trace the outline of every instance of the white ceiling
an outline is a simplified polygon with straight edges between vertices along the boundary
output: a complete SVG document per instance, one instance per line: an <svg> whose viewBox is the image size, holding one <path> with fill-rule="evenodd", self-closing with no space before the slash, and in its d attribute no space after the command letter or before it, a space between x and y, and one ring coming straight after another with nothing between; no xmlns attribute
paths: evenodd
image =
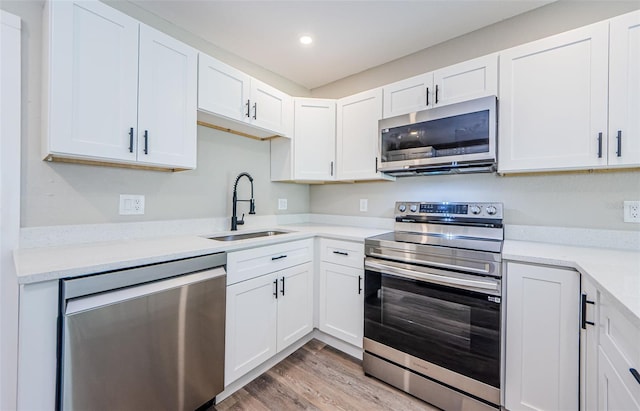
<svg viewBox="0 0 640 411"><path fill-rule="evenodd" d="M131 0L137 5L228 51L309 89L315 88L396 59L552 2L552 0L383 0L372 1L308 0L286 1L266 0L260 1L222 0ZM310 34L314 39L314 44L304 47L297 41L301 34Z"/></svg>

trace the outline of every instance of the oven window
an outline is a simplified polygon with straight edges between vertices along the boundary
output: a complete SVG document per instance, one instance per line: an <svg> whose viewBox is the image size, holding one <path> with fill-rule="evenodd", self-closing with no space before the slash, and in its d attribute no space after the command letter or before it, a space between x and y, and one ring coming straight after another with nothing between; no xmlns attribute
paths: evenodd
<svg viewBox="0 0 640 411"><path fill-rule="evenodd" d="M500 370L500 304L490 301L487 295L379 273L367 270L365 278L365 337L440 366L499 388Z"/></svg>
<svg viewBox="0 0 640 411"><path fill-rule="evenodd" d="M490 114L488 110L465 114L382 130L381 143L381 160L385 162L402 161L436 157L442 157L476 153L489 152L489 126Z"/></svg>

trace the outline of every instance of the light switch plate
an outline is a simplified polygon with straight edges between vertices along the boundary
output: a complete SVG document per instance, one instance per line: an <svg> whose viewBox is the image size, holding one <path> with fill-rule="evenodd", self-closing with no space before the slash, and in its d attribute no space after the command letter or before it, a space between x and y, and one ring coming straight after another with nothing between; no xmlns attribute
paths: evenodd
<svg viewBox="0 0 640 411"><path fill-rule="evenodd" d="M144 195L140 195L120 194L119 211L119 215L143 215L145 206L145 199Z"/></svg>
<svg viewBox="0 0 640 411"><path fill-rule="evenodd" d="M278 210L287 210L288 205L287 204L287 199L278 199Z"/></svg>
<svg viewBox="0 0 640 411"><path fill-rule="evenodd" d="M360 199L360 212L367 212L368 208L368 200L366 199Z"/></svg>

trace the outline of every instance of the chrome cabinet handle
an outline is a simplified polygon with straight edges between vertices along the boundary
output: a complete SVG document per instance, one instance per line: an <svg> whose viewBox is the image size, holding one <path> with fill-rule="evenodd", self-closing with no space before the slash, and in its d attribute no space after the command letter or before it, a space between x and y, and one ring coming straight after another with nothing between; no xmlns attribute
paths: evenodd
<svg viewBox="0 0 640 411"><path fill-rule="evenodd" d="M257 102L253 104L254 113L253 118L254 120L257 119Z"/></svg>
<svg viewBox="0 0 640 411"><path fill-rule="evenodd" d="M273 294L275 297L275 299L278 299L278 281L276 278L273 282L274 286L275 286L275 290Z"/></svg>
<svg viewBox="0 0 640 411"><path fill-rule="evenodd" d="M334 162L332 160L330 163L330 176L334 176L333 175Z"/></svg>
<svg viewBox="0 0 640 411"><path fill-rule="evenodd" d="M617 157L621 157L622 153L622 131L620 130L618 130L617 135Z"/></svg>
<svg viewBox="0 0 640 411"><path fill-rule="evenodd" d="M281 293L283 297L285 294L285 277L282 277L281 281L282 285Z"/></svg>
<svg viewBox="0 0 640 411"><path fill-rule="evenodd" d="M246 107L246 117L250 117L250 100L247 100Z"/></svg>
<svg viewBox="0 0 640 411"><path fill-rule="evenodd" d="M144 154L147 155L149 150L148 149L148 130L145 130L144 133Z"/></svg>

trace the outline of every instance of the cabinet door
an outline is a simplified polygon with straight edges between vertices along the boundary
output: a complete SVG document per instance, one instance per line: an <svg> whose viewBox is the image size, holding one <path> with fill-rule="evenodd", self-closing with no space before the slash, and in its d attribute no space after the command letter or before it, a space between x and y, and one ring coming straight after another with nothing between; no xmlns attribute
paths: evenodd
<svg viewBox="0 0 640 411"><path fill-rule="evenodd" d="M271 357L276 354L277 301L275 296L277 292L276 276L269 274L232 285L227 287L227 301L225 347L225 386L232 382Z"/></svg>
<svg viewBox="0 0 640 411"><path fill-rule="evenodd" d="M640 110L640 10L611 20L610 31L610 60L609 93L609 165L630 166L640 166Z"/></svg>
<svg viewBox="0 0 640 411"><path fill-rule="evenodd" d="M221 115L239 121L248 121L250 104L250 76L207 55L200 53L198 59L198 109L211 113Z"/></svg>
<svg viewBox="0 0 640 411"><path fill-rule="evenodd" d="M602 348L599 348L599 355L598 382L598 395L599 405L597 409L603 411L640 411L640 405L635 399L612 364Z"/></svg>
<svg viewBox="0 0 640 411"><path fill-rule="evenodd" d="M282 271L276 274L279 282L279 286L277 328L277 351L279 352L293 343L313 330L313 267L312 263L306 263Z"/></svg>
<svg viewBox="0 0 640 411"><path fill-rule="evenodd" d="M293 141L294 147L294 179L299 180L323 181L335 179L335 143L336 105L335 100L313 99L295 99L294 108L295 120Z"/></svg>
<svg viewBox="0 0 640 411"><path fill-rule="evenodd" d="M597 381L598 371L598 342L599 302L599 294L595 285L584 276L581 278L582 298L584 300L582 303L581 322L584 326L581 330L580 339L581 337L580 375L581 387L580 391L581 395L581 410L596 410L598 405L598 385Z"/></svg>
<svg viewBox="0 0 640 411"><path fill-rule="evenodd" d="M140 31L138 138L138 162L182 168L195 168L197 139L196 124L197 98L197 52L192 48L150 27L141 24Z"/></svg>
<svg viewBox="0 0 640 411"><path fill-rule="evenodd" d="M382 89L375 89L344 98L337 102L337 180L363 180L380 178L377 172L378 130L378 122L382 116Z"/></svg>
<svg viewBox="0 0 640 411"><path fill-rule="evenodd" d="M512 410L577 410L579 406L579 303L580 288L579 275L576 271L509 262L507 265L506 320L505 408Z"/></svg>
<svg viewBox="0 0 640 411"><path fill-rule="evenodd" d="M498 54L490 55L471 60L435 71L434 74L433 101L436 106L440 106L468 100L498 94Z"/></svg>
<svg viewBox="0 0 640 411"><path fill-rule="evenodd" d="M319 302L319 329L324 332L360 348L363 342L364 316L364 300L362 291L363 287L364 272L362 268L355 268L324 262L321 264Z"/></svg>
<svg viewBox="0 0 640 411"><path fill-rule="evenodd" d="M571 31L504 51L500 55L499 156L498 166L500 172L540 170L583 169L607 164L606 134L607 130L608 48L608 23L604 22Z"/></svg>
<svg viewBox="0 0 640 411"><path fill-rule="evenodd" d="M383 100L384 104L383 111L383 118L387 118L423 110L434 105L433 73L427 73L390 84L383 87Z"/></svg>
<svg viewBox="0 0 640 411"><path fill-rule="evenodd" d="M46 4L49 15L48 39L49 70L45 86L49 91L48 107L45 111L48 116L48 154L59 154L69 157L135 161L136 155L135 140L130 148L130 132L135 133L137 125L138 62L138 21L100 2L85 2L53 1Z"/></svg>
<svg viewBox="0 0 640 411"><path fill-rule="evenodd" d="M292 119L292 98L284 93L264 83L252 78L251 81L251 97L250 120L253 125L270 131L281 136L291 136L290 123Z"/></svg>

